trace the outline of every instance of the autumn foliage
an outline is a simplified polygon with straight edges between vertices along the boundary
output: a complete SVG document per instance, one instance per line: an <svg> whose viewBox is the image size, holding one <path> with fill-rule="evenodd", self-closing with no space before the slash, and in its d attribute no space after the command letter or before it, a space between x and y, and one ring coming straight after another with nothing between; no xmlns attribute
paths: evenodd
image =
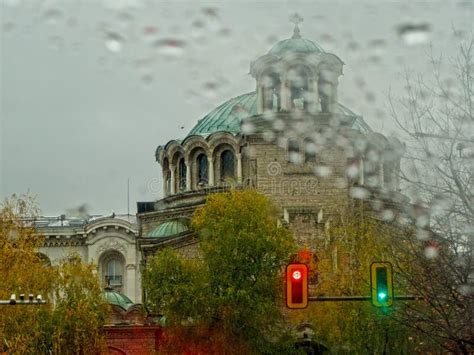
<svg viewBox="0 0 474 355"><path fill-rule="evenodd" d="M33 198L26 195L5 200L0 209L0 299L9 299L11 294L16 294L17 298L22 294L41 294L48 303L41 305L3 305L0 314L0 350L13 354L36 354L43 353L62 354L93 353L99 351L105 343L100 331L109 308L103 298L98 278L95 274L93 265L84 264L78 256L71 256L56 266L47 265L38 253L38 249L43 243L43 236L37 234L31 223L38 211Z"/></svg>

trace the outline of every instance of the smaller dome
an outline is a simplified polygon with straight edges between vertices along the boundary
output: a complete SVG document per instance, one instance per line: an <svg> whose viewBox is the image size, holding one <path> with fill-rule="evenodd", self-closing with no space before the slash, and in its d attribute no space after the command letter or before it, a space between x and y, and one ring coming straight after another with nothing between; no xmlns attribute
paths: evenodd
<svg viewBox="0 0 474 355"><path fill-rule="evenodd" d="M287 52L306 53L316 53L320 54L325 53L323 49L319 46L310 40L304 38L298 37L291 37L293 38L286 39L278 42L273 46L269 52L269 54L277 56L281 56Z"/></svg>
<svg viewBox="0 0 474 355"><path fill-rule="evenodd" d="M189 229L187 225L184 220L178 219L167 221L160 224L150 232L148 233L148 237L153 238L161 238L170 236L182 233L188 231Z"/></svg>
<svg viewBox="0 0 474 355"><path fill-rule="evenodd" d="M121 293L108 286L104 288L104 292L103 293L108 303L113 305L117 305L127 310L134 304L128 297Z"/></svg>

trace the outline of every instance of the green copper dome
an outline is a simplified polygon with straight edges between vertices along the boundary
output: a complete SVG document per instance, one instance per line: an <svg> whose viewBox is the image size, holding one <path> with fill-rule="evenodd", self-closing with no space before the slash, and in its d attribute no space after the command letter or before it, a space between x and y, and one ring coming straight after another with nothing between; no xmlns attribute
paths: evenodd
<svg viewBox="0 0 474 355"><path fill-rule="evenodd" d="M305 53L316 53L320 54L325 53L323 49L319 46L310 40L304 38L298 37L293 37L288 39L282 40L275 44L269 52L269 54L274 55L279 57L288 52Z"/></svg>
<svg viewBox="0 0 474 355"><path fill-rule="evenodd" d="M214 132L223 131L235 134L240 133L240 123L243 118L246 118L257 114L256 97L256 92L251 92L233 98L222 104L212 111L198 122L196 126L191 130L188 136L195 135L199 135L206 136Z"/></svg>
<svg viewBox="0 0 474 355"><path fill-rule="evenodd" d="M188 136L196 135L207 136L213 133L222 131L234 134L240 133L240 126L242 119L257 115L257 97L256 92L250 92L231 99L222 104L212 111L199 121L196 125L190 132ZM362 118L341 104L338 104L336 112L345 116L349 116L354 118L353 128L363 132L372 131Z"/></svg>
<svg viewBox="0 0 474 355"><path fill-rule="evenodd" d="M177 220L172 220L164 222L160 224L150 232L148 233L148 237L153 238L161 238L170 236L182 233L188 231L189 229L185 222L183 220L175 219Z"/></svg>
<svg viewBox="0 0 474 355"><path fill-rule="evenodd" d="M110 287L106 287L104 290L104 295L106 299L109 304L117 305L125 309L126 310L131 307L134 303L126 296L117 291Z"/></svg>

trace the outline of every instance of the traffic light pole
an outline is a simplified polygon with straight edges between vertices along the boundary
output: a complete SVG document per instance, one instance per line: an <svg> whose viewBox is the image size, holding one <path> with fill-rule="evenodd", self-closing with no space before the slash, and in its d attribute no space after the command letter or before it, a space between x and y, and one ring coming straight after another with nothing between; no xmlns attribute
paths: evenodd
<svg viewBox="0 0 474 355"><path fill-rule="evenodd" d="M370 296L309 296L307 301L316 301L320 302L337 301L369 301L373 298ZM404 295L406 296L394 296L393 298L396 300L421 300L424 298L423 297L408 295Z"/></svg>

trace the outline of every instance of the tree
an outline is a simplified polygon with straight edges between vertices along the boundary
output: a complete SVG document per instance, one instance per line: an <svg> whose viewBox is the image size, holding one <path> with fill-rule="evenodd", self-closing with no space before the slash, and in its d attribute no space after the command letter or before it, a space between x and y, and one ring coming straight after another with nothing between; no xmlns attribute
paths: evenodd
<svg viewBox="0 0 474 355"><path fill-rule="evenodd" d="M401 272L405 279L426 301L426 307L407 306L403 319L405 324L433 338L448 350L467 354L474 351L474 174L474 61L474 41L460 46L460 53L444 71L445 60L441 57L430 56L434 71L433 79L426 79L421 75L406 74L406 95L398 100L391 96L392 117L406 135L408 146L406 157L407 162L401 174L406 190L410 191L414 206L411 211L416 223L418 240L404 238L397 245L419 269L417 273Z"/></svg>
<svg viewBox="0 0 474 355"><path fill-rule="evenodd" d="M398 237L398 228L374 218L374 213L358 203L349 205L338 200L333 209L325 212L328 216L323 238L315 238L309 241L306 250L312 250L315 255L311 258L317 262L312 271L317 273L316 283L311 287L311 293L316 296L370 296L370 264L375 261L389 261L394 264L397 257L392 251L393 239ZM400 301L395 301L390 309L381 309L373 307L370 301L339 302L311 302L307 310L291 311L290 318L294 324L310 323L314 331L313 340L326 346L333 352L382 354L396 348L401 353L440 350L430 340L415 334L394 319L401 305ZM408 288L395 272L394 281L395 295L409 294ZM409 265L401 263L406 269L411 271ZM301 261L301 253L296 257Z"/></svg>
<svg viewBox="0 0 474 355"><path fill-rule="evenodd" d="M100 332L108 311L108 306L102 295L99 279L94 273L93 265L83 264L78 256L72 256L65 260L58 266L45 265L37 251L44 241L44 237L36 233L32 221L38 210L33 198L29 195L15 196L4 201L0 210L0 299L8 299L12 293L18 294L41 294L47 302L45 305L11 306L3 306L0 315L0 350L15 354L34 354L51 352L55 354L92 353L101 349L104 339Z"/></svg>
<svg viewBox="0 0 474 355"><path fill-rule="evenodd" d="M274 208L267 198L253 191L247 190L209 195L206 204L196 210L192 223L200 238L200 259L192 261L183 259L169 249L158 254L149 261L143 275L143 282L147 297L147 305L155 311L165 315L171 327L179 328L185 325L193 325L194 334L202 334L202 328L212 337L212 344L220 343L226 349L225 344L232 344L227 350L235 352L261 352L275 350L275 342L280 336L284 322L282 314L282 271L290 256L295 250L292 237L288 230L278 224Z"/></svg>

